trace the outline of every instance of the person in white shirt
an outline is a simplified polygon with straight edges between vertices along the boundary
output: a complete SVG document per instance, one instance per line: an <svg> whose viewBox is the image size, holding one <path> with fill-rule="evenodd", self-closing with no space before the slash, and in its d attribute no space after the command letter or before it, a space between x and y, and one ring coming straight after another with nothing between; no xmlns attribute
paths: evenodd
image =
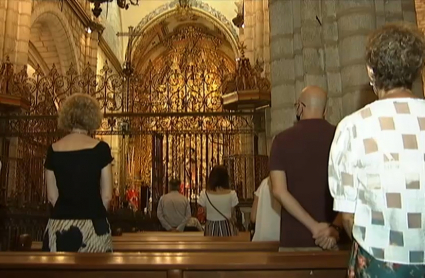
<svg viewBox="0 0 425 278"><path fill-rule="evenodd" d="M273 196L271 192L269 176L267 178L263 180L258 188L254 194L255 194L253 205L251 211L251 222L255 224L255 232L252 241L280 241L280 231L281 211L281 207L279 203Z"/></svg>
<svg viewBox="0 0 425 278"><path fill-rule="evenodd" d="M348 234L353 237L354 242L349 267L349 277L404 277L425 277L425 115L425 101L416 97L411 91L413 83L423 70L425 59L425 41L422 33L414 26L398 24L389 24L375 31L369 38L366 50L367 69L371 84L378 100L343 119L338 126L331 148L329 162L329 187L334 200L334 210L341 212L344 226Z"/></svg>
<svg viewBox="0 0 425 278"><path fill-rule="evenodd" d="M206 212L206 222L204 232L204 236L217 236L219 237L238 236L238 230L235 224L235 208L239 203L237 195L235 191L230 189L229 176L226 166L214 166L209 176L207 184L207 189L201 192L198 201L199 205L205 208Z"/></svg>

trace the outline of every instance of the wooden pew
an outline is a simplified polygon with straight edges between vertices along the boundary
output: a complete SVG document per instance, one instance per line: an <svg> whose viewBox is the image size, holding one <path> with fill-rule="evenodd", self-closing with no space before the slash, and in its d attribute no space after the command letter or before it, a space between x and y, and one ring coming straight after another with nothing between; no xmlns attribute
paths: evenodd
<svg viewBox="0 0 425 278"><path fill-rule="evenodd" d="M119 237L113 237L113 241L116 242L156 242L191 242L195 241L200 242L209 242L213 241L232 242L248 242L251 240L241 237L219 237L221 238L215 237L193 237L181 236L177 234L174 236L170 236L166 237L158 236L135 237L127 237L123 236Z"/></svg>
<svg viewBox="0 0 425 278"><path fill-rule="evenodd" d="M5 252L0 254L0 277L15 278L73 278L77 277L88 278L136 278L140 277L149 278L267 278L274 277L297 278L317 277L322 278L345 278L349 252L345 251L335 251L333 252L254 252L240 253L228 252L222 253L218 252L214 253L143 253L136 254L132 253L86 254L64 253L59 254L49 253L11 253Z"/></svg>
<svg viewBox="0 0 425 278"><path fill-rule="evenodd" d="M125 252L136 251L141 252L151 250L155 250L155 246L149 247L145 247L161 243L160 248L173 252L185 250L188 252L198 251L204 249L196 249L195 244L201 244L209 250L238 250L238 248L226 247L227 246L234 243L248 243L250 242L248 233L240 233L239 236L233 237L205 237L202 232L173 233L169 232L149 232L145 233L126 233L121 236L113 236L113 242L114 250ZM240 244L241 251L273 251L275 246L276 245L265 245L267 246L256 245L252 246L244 244ZM33 242L30 248L23 249L23 251L28 250L37 251L41 250L42 244L41 242ZM220 241L220 243L217 248L207 246L212 246ZM180 245L176 245L177 242Z"/></svg>
<svg viewBox="0 0 425 278"><path fill-rule="evenodd" d="M129 249L122 246L129 246L124 243L133 244L141 246L147 242L154 242L173 243L180 242L178 243L189 242L205 243L210 242L250 242L250 237L248 232L241 232L238 236L232 237L207 237L203 236L203 232L186 232L182 233L174 232L142 232L138 233L125 233L120 236L113 236L113 243L115 247L119 243L123 243L119 245L119 250L125 250ZM37 250L41 250L42 242L32 242L31 248L26 246L29 244L23 244L22 251Z"/></svg>
<svg viewBox="0 0 425 278"><path fill-rule="evenodd" d="M158 241L175 241L177 237L182 241L192 241L194 240L199 241L203 241L205 238L208 242L210 238L217 238L215 237L205 237L203 232L139 232L137 233L124 233L120 236L113 237L118 241L151 241L154 239L162 239ZM241 232L236 236L232 237L228 237L229 240L234 241L241 241L250 242L250 236L249 232Z"/></svg>
<svg viewBox="0 0 425 278"><path fill-rule="evenodd" d="M277 252L279 248L279 242L206 242L145 242L141 243L129 242L114 242L113 245L114 252ZM33 252L41 251L42 246L42 242L34 242L31 248Z"/></svg>
<svg viewBox="0 0 425 278"><path fill-rule="evenodd" d="M123 233L122 236L131 237L151 236L156 236L167 237L172 236L176 234L183 236L190 237L202 237L204 236L204 232L200 231L190 232L174 232L158 231L154 232L150 231L141 231L143 232L129 233ZM242 232L237 236L243 235L248 232Z"/></svg>

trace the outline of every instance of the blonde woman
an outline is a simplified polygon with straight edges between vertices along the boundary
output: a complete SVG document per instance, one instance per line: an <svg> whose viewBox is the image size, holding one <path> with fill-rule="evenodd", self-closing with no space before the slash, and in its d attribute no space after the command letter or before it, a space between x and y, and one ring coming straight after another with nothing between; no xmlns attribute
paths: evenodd
<svg viewBox="0 0 425 278"><path fill-rule="evenodd" d="M56 252L112 252L112 244L110 226L107 220L107 210L112 197L112 175L111 166L112 158L110 148L107 143L91 138L89 134L100 127L102 117L97 100L86 94L74 94L66 100L60 110L58 123L60 128L70 133L53 144L48 149L45 164L45 177L47 185L47 192L48 200L53 206L43 240L43 251Z"/></svg>

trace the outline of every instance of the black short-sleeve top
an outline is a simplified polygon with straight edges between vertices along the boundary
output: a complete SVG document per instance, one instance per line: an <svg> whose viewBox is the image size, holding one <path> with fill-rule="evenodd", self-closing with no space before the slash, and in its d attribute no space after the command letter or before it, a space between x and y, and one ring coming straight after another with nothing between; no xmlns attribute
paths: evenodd
<svg viewBox="0 0 425 278"><path fill-rule="evenodd" d="M102 169L113 161L110 146L101 140L94 148L71 151L54 151L51 145L48 149L45 164L45 168L54 172L59 195L58 199L52 211L51 216L52 219L94 219L106 217L106 210L102 202L100 191L100 181Z"/></svg>

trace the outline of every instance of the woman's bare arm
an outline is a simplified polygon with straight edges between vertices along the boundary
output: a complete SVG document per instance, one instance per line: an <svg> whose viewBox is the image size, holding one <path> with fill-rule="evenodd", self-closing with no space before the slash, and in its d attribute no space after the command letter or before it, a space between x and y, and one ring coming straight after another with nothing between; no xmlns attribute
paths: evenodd
<svg viewBox="0 0 425 278"><path fill-rule="evenodd" d="M45 177L47 188L47 196L48 200L52 205L54 207L56 203L59 196L55 175L53 171L45 169Z"/></svg>
<svg viewBox="0 0 425 278"><path fill-rule="evenodd" d="M352 213L342 213L342 224L348 236L352 239L352 233L354 222L354 214Z"/></svg>
<svg viewBox="0 0 425 278"><path fill-rule="evenodd" d="M258 203L258 196L254 196L254 201L251 209L250 218L251 222L254 223L256 222L256 218Z"/></svg>
<svg viewBox="0 0 425 278"><path fill-rule="evenodd" d="M103 168L101 172L101 178L100 182L101 192L101 196L104 207L108 210L110 202L112 198L113 181L112 180L112 169L111 164L109 164Z"/></svg>
<svg viewBox="0 0 425 278"><path fill-rule="evenodd" d="M236 224L237 220L237 216L236 207L233 207L232 210L231 214L231 218Z"/></svg>

